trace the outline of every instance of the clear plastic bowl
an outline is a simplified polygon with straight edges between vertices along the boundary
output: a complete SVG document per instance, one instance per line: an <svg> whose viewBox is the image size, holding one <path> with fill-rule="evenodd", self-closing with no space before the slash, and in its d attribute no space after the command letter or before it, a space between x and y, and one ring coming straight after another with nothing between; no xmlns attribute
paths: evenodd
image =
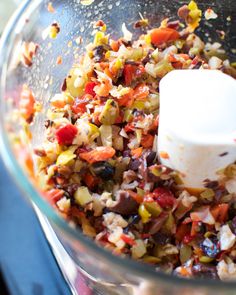
<svg viewBox="0 0 236 295"><path fill-rule="evenodd" d="M1 100L1 141L2 157L22 192L32 203L39 216L41 223L66 278L70 284L73 293L82 295L93 294L147 295L176 294L235 294L236 282L223 282L217 281L184 279L157 272L150 266L116 256L98 246L79 231L70 226L42 199L37 189L37 185L30 180L22 160L43 137L44 114L39 115L32 128L33 139L32 144L26 144L22 147L21 154L16 154L12 133L19 134L22 128L14 118L13 111L19 99L19 92L23 83L28 84L35 94L36 98L47 108L47 102L54 93L59 91L62 82L73 63L73 52L75 48L79 49L78 53L83 51L83 46L91 42L92 21L102 19L106 22L109 32L115 37L121 36L121 26L124 21L131 30L133 22L140 18L139 13L150 19L152 25L158 24L163 18L171 16L175 18L177 10L186 1L170 0L129 0L96 0L89 6L81 5L80 0L60 0L53 2L56 13L48 13L47 8L48 1L38 0L24 2L11 20L2 38L0 52L1 82L0 94ZM210 5L218 15L218 19L208 22L203 20L199 31L203 39L221 42L232 60L235 56L236 34L236 0L205 1L201 0L197 3L203 11ZM35 41L40 47L32 67L28 69L17 64L21 41ZM60 24L61 31L56 40L42 39L42 31L55 21ZM71 48L70 40L75 40L79 36L83 36L84 43L79 46L73 41ZM63 66L57 67L55 62L58 55L63 55ZM215 30L225 30L226 36L223 42ZM53 83L49 82L53 76Z"/></svg>

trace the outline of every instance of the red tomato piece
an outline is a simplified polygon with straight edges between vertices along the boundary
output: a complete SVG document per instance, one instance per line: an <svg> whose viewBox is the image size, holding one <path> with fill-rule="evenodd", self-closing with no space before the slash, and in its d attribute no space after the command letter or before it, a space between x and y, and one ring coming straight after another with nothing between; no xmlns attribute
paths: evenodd
<svg viewBox="0 0 236 295"><path fill-rule="evenodd" d="M158 188L153 191L153 196L154 200L156 200L161 207L165 209L169 209L173 207L176 201L176 200L173 194L169 189L162 187Z"/></svg>
<svg viewBox="0 0 236 295"><path fill-rule="evenodd" d="M71 145L77 133L77 127L71 124L69 124L59 128L56 132L56 138L59 144L64 145Z"/></svg>

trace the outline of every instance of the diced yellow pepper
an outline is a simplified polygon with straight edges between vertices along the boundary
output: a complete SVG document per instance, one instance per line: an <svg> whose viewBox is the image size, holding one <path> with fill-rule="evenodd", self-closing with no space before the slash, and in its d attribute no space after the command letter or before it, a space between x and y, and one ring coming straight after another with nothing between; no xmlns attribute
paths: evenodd
<svg viewBox="0 0 236 295"><path fill-rule="evenodd" d="M139 207L138 212L140 216L143 223L147 223L150 219L151 215L147 210L144 205L145 204L141 204Z"/></svg>
<svg viewBox="0 0 236 295"><path fill-rule="evenodd" d="M147 45L151 45L151 37L148 33L147 35L145 35L144 39Z"/></svg>
<svg viewBox="0 0 236 295"><path fill-rule="evenodd" d="M158 203L156 202L144 202L144 205L147 210L153 217L157 217L161 214L162 210L162 209Z"/></svg>
<svg viewBox="0 0 236 295"><path fill-rule="evenodd" d="M111 148L112 144L112 129L111 125L102 125L100 128L101 139L103 146L110 146Z"/></svg>
<svg viewBox="0 0 236 295"><path fill-rule="evenodd" d="M60 166L66 165L72 160L77 157L76 156L71 150L67 150L63 152L58 156L57 160L56 165L62 165Z"/></svg>

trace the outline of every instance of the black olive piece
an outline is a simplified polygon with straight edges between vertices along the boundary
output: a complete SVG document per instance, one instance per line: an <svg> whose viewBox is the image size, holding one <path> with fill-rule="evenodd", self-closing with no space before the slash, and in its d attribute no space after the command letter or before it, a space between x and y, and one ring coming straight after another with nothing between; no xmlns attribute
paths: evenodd
<svg viewBox="0 0 236 295"><path fill-rule="evenodd" d="M101 45L98 46L93 49L94 58L93 58L95 62L101 62L103 59L105 55L105 50L103 46Z"/></svg>
<svg viewBox="0 0 236 295"><path fill-rule="evenodd" d="M127 150L123 151L123 157L130 157L131 151L130 150Z"/></svg>
<svg viewBox="0 0 236 295"><path fill-rule="evenodd" d="M147 155L146 160L148 166L149 166L153 165L157 155L156 152L152 151L149 151L151 152Z"/></svg>
<svg viewBox="0 0 236 295"><path fill-rule="evenodd" d="M192 68L195 69L199 69L202 65L202 61L201 61L197 62L197 64Z"/></svg>
<svg viewBox="0 0 236 295"><path fill-rule="evenodd" d="M128 167L129 170L137 171L139 168L141 164L141 160L139 159L134 159L136 160L131 160Z"/></svg>
<svg viewBox="0 0 236 295"><path fill-rule="evenodd" d="M115 168L110 164L107 162L97 162L92 165L93 172L98 176L102 178L104 180L109 180L113 178L115 172Z"/></svg>
<svg viewBox="0 0 236 295"><path fill-rule="evenodd" d="M163 246L171 242L171 236L167 234L160 232L157 233L152 236L155 242L158 244Z"/></svg>
<svg viewBox="0 0 236 295"><path fill-rule="evenodd" d="M200 246L203 251L205 255L211 258L215 258L219 253L221 251L220 249L220 245L218 240L216 236L212 236L214 237L208 238L209 242L209 246L205 239L201 244L200 245ZM204 242L205 240L205 244Z"/></svg>
<svg viewBox="0 0 236 295"><path fill-rule="evenodd" d="M116 204L111 207L109 207L110 211L113 212L127 216L131 214L135 214L137 212L139 204L130 196L128 192L123 190L120 190L116 192Z"/></svg>

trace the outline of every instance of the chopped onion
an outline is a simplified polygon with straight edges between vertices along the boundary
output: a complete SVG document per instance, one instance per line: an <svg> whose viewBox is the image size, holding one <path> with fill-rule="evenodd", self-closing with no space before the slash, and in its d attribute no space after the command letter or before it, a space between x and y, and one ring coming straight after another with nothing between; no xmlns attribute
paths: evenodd
<svg viewBox="0 0 236 295"><path fill-rule="evenodd" d="M133 35L127 28L125 23L123 23L122 26L122 31L124 35L124 39L129 42L130 41L132 40Z"/></svg>

